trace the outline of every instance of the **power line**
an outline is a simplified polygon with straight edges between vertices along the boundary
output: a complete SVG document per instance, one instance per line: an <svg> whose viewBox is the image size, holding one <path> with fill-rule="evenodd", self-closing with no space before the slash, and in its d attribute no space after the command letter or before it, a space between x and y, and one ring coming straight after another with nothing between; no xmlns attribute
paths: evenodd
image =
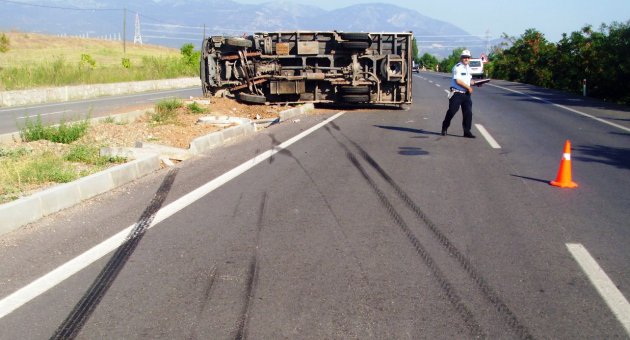
<svg viewBox="0 0 630 340"><path fill-rule="evenodd" d="M104 8L87 8L69 7L65 7L45 5L33 4L7 0L0 0L0 2L15 4L25 6L45 8L54 9L72 10L79 11L121 11L125 10L121 8L114 8L110 9Z"/></svg>
<svg viewBox="0 0 630 340"><path fill-rule="evenodd" d="M172 28L186 28L199 29L203 29L203 26L191 26L172 24L157 24L149 23L145 23L142 25L151 26L156 26ZM143 15L142 15L143 17L145 16Z"/></svg>
<svg viewBox="0 0 630 340"><path fill-rule="evenodd" d="M141 30L144 32L159 33L169 34L182 35L193 35L197 36L203 33L199 32L178 32L163 30L158 30L146 29Z"/></svg>
<svg viewBox="0 0 630 340"><path fill-rule="evenodd" d="M163 36L158 36L148 35L144 35L145 38L163 39L172 40L183 40L190 41L195 39L189 38L182 38Z"/></svg>

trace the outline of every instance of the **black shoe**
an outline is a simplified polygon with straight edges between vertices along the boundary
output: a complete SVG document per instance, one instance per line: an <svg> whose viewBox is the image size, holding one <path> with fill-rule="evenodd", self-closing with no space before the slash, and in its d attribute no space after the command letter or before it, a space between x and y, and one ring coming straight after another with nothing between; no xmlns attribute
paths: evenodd
<svg viewBox="0 0 630 340"><path fill-rule="evenodd" d="M446 136L447 132L447 129L442 129L441 134L442 136Z"/></svg>
<svg viewBox="0 0 630 340"><path fill-rule="evenodd" d="M476 138L476 136L469 132L468 133L464 133L463 137L468 138Z"/></svg>

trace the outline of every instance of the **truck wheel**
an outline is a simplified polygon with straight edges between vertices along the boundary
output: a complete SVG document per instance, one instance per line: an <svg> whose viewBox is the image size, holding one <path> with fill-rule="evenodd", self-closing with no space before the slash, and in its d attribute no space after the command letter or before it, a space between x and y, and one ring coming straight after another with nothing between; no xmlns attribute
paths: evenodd
<svg viewBox="0 0 630 340"><path fill-rule="evenodd" d="M340 33L340 37L344 40L361 41L369 41L371 40L368 34L366 33Z"/></svg>
<svg viewBox="0 0 630 340"><path fill-rule="evenodd" d="M366 94L367 95L356 95L352 94L354 95L344 95L342 96L342 100L345 102L352 103L356 103L369 102L370 100L370 96Z"/></svg>
<svg viewBox="0 0 630 340"><path fill-rule="evenodd" d="M366 86L340 86L339 91L343 94L360 94L364 95L370 93L370 88Z"/></svg>
<svg viewBox="0 0 630 340"><path fill-rule="evenodd" d="M371 43L366 41L343 41L341 42L340 43L341 47L345 48L350 49L364 50L370 47Z"/></svg>
<svg viewBox="0 0 630 340"><path fill-rule="evenodd" d="M240 100L246 103L255 104L264 104L267 100L265 96L262 96L250 94L242 92L238 94L239 100Z"/></svg>
<svg viewBox="0 0 630 340"><path fill-rule="evenodd" d="M244 47L248 48L252 47L252 41L248 40L249 39L234 37L236 38L228 38L225 40L225 44L229 46L238 47Z"/></svg>

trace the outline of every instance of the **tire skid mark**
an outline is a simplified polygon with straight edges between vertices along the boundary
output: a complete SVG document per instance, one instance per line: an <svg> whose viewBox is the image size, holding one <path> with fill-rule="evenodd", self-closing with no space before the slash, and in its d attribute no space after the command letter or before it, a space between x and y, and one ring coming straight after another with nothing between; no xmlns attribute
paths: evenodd
<svg viewBox="0 0 630 340"><path fill-rule="evenodd" d="M341 235L342 239L340 240L336 239L343 245L344 249L349 252L360 270L361 278L366 285L369 285L369 279L366 274L366 271L360 259L352 249L348 240L349 238L341 226L338 215L335 212L326 196L322 191L317 183L311 174L297 157L296 157L288 150L282 150L279 154L285 155L293 159L298 165L309 179L315 189L320 196L333 218L335 222L335 226L334 231L338 231ZM323 127L326 131L330 132L328 125L332 126L336 131L341 129L332 121ZM278 145L279 143L273 135L269 135L272 140L272 145Z"/></svg>
<svg viewBox="0 0 630 340"><path fill-rule="evenodd" d="M260 237L263 225L265 208L267 203L267 192L264 192L261 200L256 229L255 248L254 253L251 259L248 273L246 281L246 300L242 310L237 333L234 339L238 340L247 339L247 332L251 314L250 313L258 281L259 265L259 259Z"/></svg>
<svg viewBox="0 0 630 340"><path fill-rule="evenodd" d="M175 168L169 171L150 203L141 216L135 227L131 231L126 240L116 251L87 291L68 316L56 330L51 339L74 339L81 330L108 290L131 256L153 220L156 214L162 206L172 186L179 169Z"/></svg>
<svg viewBox="0 0 630 340"><path fill-rule="evenodd" d="M406 193L378 164L363 148L343 135L359 150L361 156L372 168L376 170L379 174L395 191L401 199L408 207L429 229L441 244L456 260L481 291L486 299L491 303L503 318L512 331L521 339L532 339L534 338L527 328L520 322L516 316L502 300L481 275L477 271L470 262L453 244L440 230L436 225L415 203Z"/></svg>
<svg viewBox="0 0 630 340"><path fill-rule="evenodd" d="M185 338L191 340L198 338L197 331L197 325L199 325L203 314L208 307L211 295L214 285L216 277L217 271L215 266L213 266L210 271L208 277L204 280L206 281L202 295L202 299L197 312L197 318L192 327L191 326L192 331L190 335Z"/></svg>
<svg viewBox="0 0 630 340"><path fill-rule="evenodd" d="M401 216L396 210L383 192L378 187L374 180L370 177L354 155L347 149L346 155L351 162L357 169L373 190L386 209L390 216L401 229L413 246L418 254L423 260L429 269L436 278L441 289L462 319L469 330L471 336L481 338L487 337L476 320L472 312L468 309L451 284L436 264L431 256L410 229Z"/></svg>

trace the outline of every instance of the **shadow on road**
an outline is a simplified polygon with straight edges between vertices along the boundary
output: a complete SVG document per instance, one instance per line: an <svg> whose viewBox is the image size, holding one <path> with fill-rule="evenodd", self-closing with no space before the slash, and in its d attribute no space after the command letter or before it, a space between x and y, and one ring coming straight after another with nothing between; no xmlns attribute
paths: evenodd
<svg viewBox="0 0 630 340"><path fill-rule="evenodd" d="M579 146L574 146L574 149L578 155L576 155L572 158L584 162L595 162L614 166L621 169L630 169L630 148L622 148L599 145L583 145Z"/></svg>

